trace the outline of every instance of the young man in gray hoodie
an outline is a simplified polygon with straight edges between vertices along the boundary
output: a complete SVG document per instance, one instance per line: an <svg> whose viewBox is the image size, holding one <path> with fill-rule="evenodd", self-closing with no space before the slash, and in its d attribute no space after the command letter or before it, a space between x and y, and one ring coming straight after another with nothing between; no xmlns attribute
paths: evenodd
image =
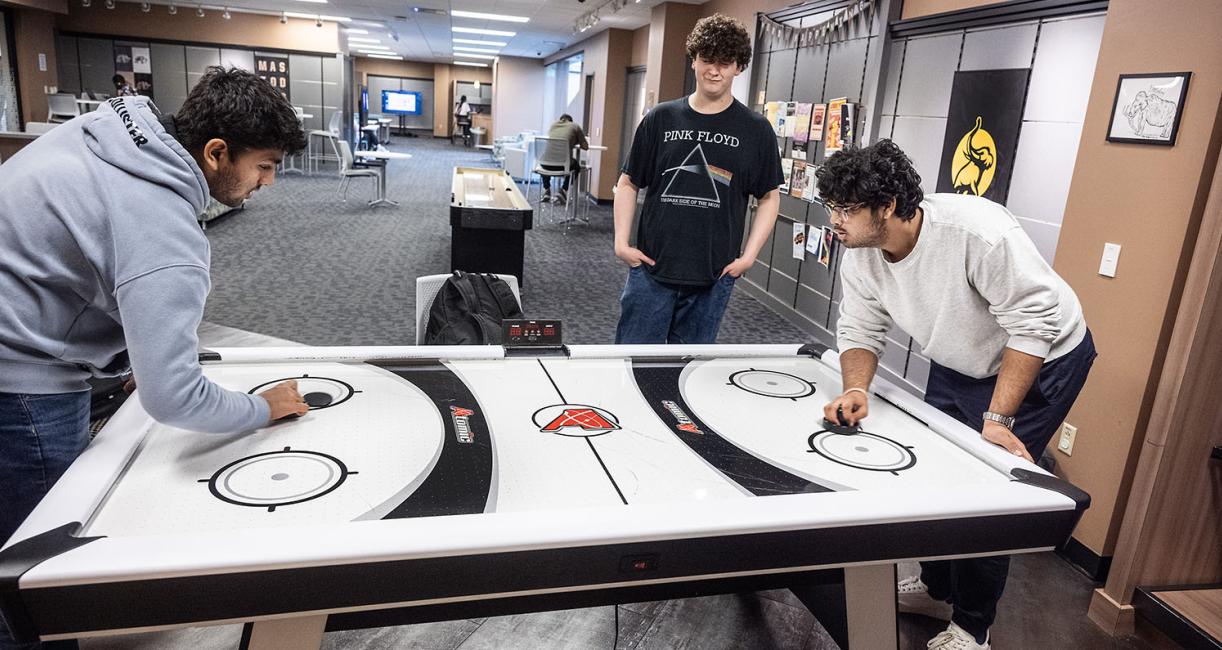
<svg viewBox="0 0 1222 650"><path fill-rule="evenodd" d="M1096 352L1076 294L1049 266L1007 208L980 197L951 194L923 195L920 177L905 154L892 141L884 140L868 147L837 152L816 173L818 187L839 240L846 248L839 269L843 290L837 333L844 392L825 407L825 418L854 426L869 414L869 387L890 328L897 324L916 341L931 362L925 400L978 432L984 439L1030 461L1039 457L1070 409L1085 382ZM898 586L900 609L950 620L949 627L928 643L933 650L988 650L989 633L1008 574L1009 556L923 562L920 576L903 579Z"/></svg>
<svg viewBox="0 0 1222 650"><path fill-rule="evenodd" d="M90 396L86 378L116 376L132 369L143 408L159 422L199 432L239 432L261 427L276 419L306 413L307 407L293 382L285 382L257 396L226 390L204 377L197 359L197 332L209 288L209 243L196 220L210 196L235 207L261 187L272 183L279 159L304 148L304 134L289 102L265 81L248 72L210 68L175 116L160 115L146 97L118 97L42 136L0 166L0 546L88 443ZM29 647L15 645L0 625L0 648Z"/></svg>

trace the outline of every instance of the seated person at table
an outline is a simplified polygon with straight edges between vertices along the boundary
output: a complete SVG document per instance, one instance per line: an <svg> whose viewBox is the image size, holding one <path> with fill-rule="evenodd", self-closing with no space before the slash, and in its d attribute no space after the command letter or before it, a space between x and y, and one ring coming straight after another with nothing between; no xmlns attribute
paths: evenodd
<svg viewBox="0 0 1222 650"><path fill-rule="evenodd" d="M753 265L761 249L771 238L780 203L778 188L784 180L775 134L767 119L738 102L731 93L732 81L748 67L752 54L750 36L741 23L720 13L699 20L685 42L697 88L690 96L658 104L641 120L619 178L614 199L614 254L630 267L621 298L621 313L616 332L616 344L714 344L736 279ZM629 245L639 188L648 188L635 245ZM743 241L749 198L759 201L747 240Z"/></svg>
<svg viewBox="0 0 1222 650"><path fill-rule="evenodd" d="M589 145L582 127L574 123L570 114L563 114L549 129L547 137L550 141L544 156L550 161L560 160L568 156L570 173L564 176L561 191L556 197L556 202L563 204L566 200L572 177L579 169L579 163L574 151L579 145L582 150L588 150ZM541 176L543 187L542 201L547 201L552 199L552 176ZM539 164L541 168L551 171L563 171L564 165L547 165ZM563 140L563 144L554 141Z"/></svg>
<svg viewBox="0 0 1222 650"><path fill-rule="evenodd" d="M300 122L280 92L251 72L211 67L194 88L176 115L160 115L145 97L117 97L39 138L5 162L0 178L0 411L0 543L6 540L89 442L90 391L85 380L92 376L118 376L130 368L139 384L141 405L156 421L200 432L239 432L264 426L272 420L308 411L293 382L284 382L258 396L224 389L204 377L197 357L197 332L209 287L209 243L196 220L210 197L235 207L261 187L272 183L278 161L306 146ZM6 627L0 626L0 648L15 648Z"/></svg>
<svg viewBox="0 0 1222 650"><path fill-rule="evenodd" d="M983 439L1029 461L1038 458L1065 418L1083 386L1096 354L1076 293L1047 264L1013 215L1004 207L980 197L951 194L923 195L919 176L906 155L891 141L885 139L871 146L837 152L816 172L819 195L825 200L833 228L846 250L839 268L843 294L837 328L844 392L824 408L826 419L855 425L869 414L869 390L889 329L896 324L914 339L931 362L925 401L982 434ZM989 633L1008 574L1009 556L921 562L921 575L900 581L900 609L950 620L949 627L929 642L930 649L979 650L989 648Z"/></svg>

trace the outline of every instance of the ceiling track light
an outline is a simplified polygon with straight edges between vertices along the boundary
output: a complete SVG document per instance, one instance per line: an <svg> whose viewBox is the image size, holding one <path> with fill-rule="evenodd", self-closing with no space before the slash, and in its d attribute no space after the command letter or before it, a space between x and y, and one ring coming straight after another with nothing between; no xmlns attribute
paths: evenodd
<svg viewBox="0 0 1222 650"><path fill-rule="evenodd" d="M223 19L228 20L230 20L232 16L231 15L228 7L224 7L223 13L222 15Z"/></svg>
<svg viewBox="0 0 1222 650"><path fill-rule="evenodd" d="M283 10L280 17L280 23L283 24L287 24L288 20L287 14L286 14Z"/></svg>
<svg viewBox="0 0 1222 650"><path fill-rule="evenodd" d="M177 8L174 4L170 4L168 7L168 14L171 15L176 15L177 13Z"/></svg>
<svg viewBox="0 0 1222 650"><path fill-rule="evenodd" d="M143 2L141 5L141 11L144 13L149 13L151 10L151 4L148 2Z"/></svg>
<svg viewBox="0 0 1222 650"><path fill-rule="evenodd" d="M201 18L205 17L205 12L202 6L203 5L197 5L197 8L196 15Z"/></svg>
<svg viewBox="0 0 1222 650"><path fill-rule="evenodd" d="M113 10L115 8L115 4L114 0L105 0L105 4L104 2L105 7L109 10Z"/></svg>
<svg viewBox="0 0 1222 650"><path fill-rule="evenodd" d="M321 28L323 23L321 16L317 16L319 17L316 17L316 27Z"/></svg>
<svg viewBox="0 0 1222 650"><path fill-rule="evenodd" d="M614 14L623 9L629 4L629 0L607 0L587 13L580 16L575 20L572 30L573 35L585 32L594 27L601 21L601 13L604 9L610 14ZM641 0L632 0L633 5Z"/></svg>
<svg viewBox="0 0 1222 650"><path fill-rule="evenodd" d="M91 0L82 0L82 7L87 8L91 7Z"/></svg>

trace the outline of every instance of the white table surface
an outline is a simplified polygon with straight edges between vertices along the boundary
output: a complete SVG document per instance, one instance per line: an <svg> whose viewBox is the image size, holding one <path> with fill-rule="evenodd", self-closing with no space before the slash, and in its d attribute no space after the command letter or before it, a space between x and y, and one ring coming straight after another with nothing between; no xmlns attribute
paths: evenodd
<svg viewBox="0 0 1222 650"><path fill-rule="evenodd" d="M406 153L385 151L377 151L363 150L353 152L353 156L361 158L388 159L398 160L403 159L410 159L412 156Z"/></svg>

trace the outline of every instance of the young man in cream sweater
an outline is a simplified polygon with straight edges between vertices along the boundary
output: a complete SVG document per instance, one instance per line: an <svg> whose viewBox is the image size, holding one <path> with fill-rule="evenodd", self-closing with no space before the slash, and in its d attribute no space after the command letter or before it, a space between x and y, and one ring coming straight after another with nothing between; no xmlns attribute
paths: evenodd
<svg viewBox="0 0 1222 650"><path fill-rule="evenodd" d="M922 195L920 179L907 156L891 141L883 140L871 146L837 152L817 171L817 183L839 240L846 249L840 268L843 296L837 328L844 392L824 408L827 418L855 425L869 414L869 390L888 330L896 324L914 339L931 362L925 401L980 432L984 439L1030 461L1039 457L1081 390L1096 353L1076 295L1040 255L1012 214L1005 207L979 197L953 194ZM900 580L900 609L950 619L950 626L928 643L938 650L985 650L1009 569L1008 556L921 563L921 576Z"/></svg>

